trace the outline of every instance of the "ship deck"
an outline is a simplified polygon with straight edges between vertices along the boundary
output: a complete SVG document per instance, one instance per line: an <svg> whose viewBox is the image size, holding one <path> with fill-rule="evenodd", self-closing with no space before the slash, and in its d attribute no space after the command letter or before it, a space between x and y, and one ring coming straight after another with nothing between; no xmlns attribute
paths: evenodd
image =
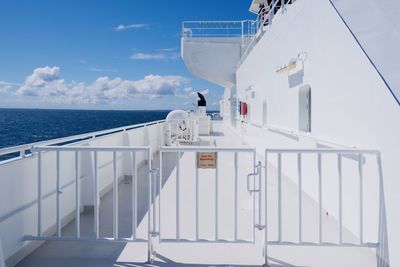
<svg viewBox="0 0 400 267"><path fill-rule="evenodd" d="M181 240L173 240L176 236L176 190L176 157L172 154L163 159L163 184L161 192L160 229L162 237L171 241L155 242L156 256L152 264L147 263L147 243L100 241L46 241L31 254L20 262L17 266L174 266L182 265L197 266L262 266L264 262L263 252L264 230L256 230L254 243L229 242L233 228L231 201L232 199L228 193L220 195L219 214L219 239L215 243L214 212L212 204L215 199L214 188L206 186L212 183L212 175L205 170L201 170L204 178L201 182L201 205L199 205L201 242L188 242L194 240L194 213L195 199L192 189L195 185L194 172L194 154L184 152L181 157L180 162L181 189L180 222L182 235ZM320 244L310 242L310 244L292 244L268 245L269 266L377 266L375 249L355 246L338 246L326 243ZM132 196L131 180L128 178L119 184L119 230L121 238L132 236L131 227L132 209L130 205ZM240 215L238 219L239 231L239 238L250 239L253 233L251 208L252 204L250 195L244 185L239 191L239 201ZM146 175L147 165L142 165L139 170L138 191L138 216L139 220L138 235L146 238L148 209L145 193L147 189ZM230 128L219 122L213 122L214 135L201 138L222 147L244 147L240 138ZM303 204L304 213L303 226L303 236L311 241L316 239L315 231L318 214L318 204L309 197L304 197ZM101 197L100 214L100 231L102 236L112 235L112 190ZM221 167L219 185L223 187L225 192L230 192L234 185L232 181L232 156L218 156L218 163ZM285 232L285 239L295 241L297 237L296 224L298 215L290 209L283 209L283 229L292 229ZM294 203L297 199L297 185L283 175L283 202ZM93 210L87 209L81 215L81 236L93 236ZM323 216L324 238L332 240L337 236L338 226L336 220L329 216ZM239 176L243 185L246 183L246 175L252 167L251 155L241 157ZM276 239L277 227L276 218L270 215L267 227L271 240ZM275 179L270 179L267 185L269 198L274 199L277 194L277 184ZM76 224L72 221L62 229L63 235L74 235ZM354 240L355 238L349 231L343 231L343 240ZM277 206L270 201L269 214L276 214ZM159 166L159 157L155 156L154 166Z"/></svg>

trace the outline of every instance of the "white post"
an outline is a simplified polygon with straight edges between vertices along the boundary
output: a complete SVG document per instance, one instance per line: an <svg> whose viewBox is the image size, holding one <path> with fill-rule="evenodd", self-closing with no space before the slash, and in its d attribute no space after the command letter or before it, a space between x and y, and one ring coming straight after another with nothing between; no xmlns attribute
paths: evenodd
<svg viewBox="0 0 400 267"><path fill-rule="evenodd" d="M42 159L42 155L41 151L38 151L38 211L37 209L38 217L38 227L37 232L38 237L41 237L42 235L42 168L41 163Z"/></svg>
<svg viewBox="0 0 400 267"><path fill-rule="evenodd" d="M342 199L342 186L343 188L342 181L342 155L340 154L338 154L338 165L339 183L339 244L341 245L343 242L343 217L342 204L343 206Z"/></svg>
<svg viewBox="0 0 400 267"><path fill-rule="evenodd" d="M75 151L75 174L76 194L76 198L75 205L76 203L75 210L75 214L76 232L76 238L80 238L80 190L79 163L79 156L78 151Z"/></svg>
<svg viewBox="0 0 400 267"><path fill-rule="evenodd" d="M299 230L298 228L299 234L299 243L302 243L302 157L301 153L298 153L298 177L299 181L298 188L298 193L299 211Z"/></svg>
<svg viewBox="0 0 400 267"><path fill-rule="evenodd" d="M179 196L180 194L179 189L180 171L180 152L177 152L176 154L177 158L176 171L176 239L179 240L180 238L180 232L179 217L180 219L179 210Z"/></svg>
<svg viewBox="0 0 400 267"><path fill-rule="evenodd" d="M281 242L282 240L282 168L281 157L281 153L279 153L278 156L278 241Z"/></svg>
<svg viewBox="0 0 400 267"><path fill-rule="evenodd" d="M1 236L0 239L0 267L6 267L5 262L5 258L3 250Z"/></svg>
<svg viewBox="0 0 400 267"><path fill-rule="evenodd" d="M318 192L319 202L319 242L321 245L322 241L322 158L321 153L318 153L318 178L319 178L318 182L319 194Z"/></svg>
<svg viewBox="0 0 400 267"><path fill-rule="evenodd" d="M60 185L60 152L58 149L56 152L56 220L57 236L58 238L61 237L61 228L60 209L60 196L61 192Z"/></svg>
<svg viewBox="0 0 400 267"><path fill-rule="evenodd" d="M163 174L162 170L163 166L162 161L162 152L160 149L159 156L159 194L158 198L159 202L159 211L158 209L159 217L158 219L159 223L159 239L161 243L161 198L162 184L163 180L162 176Z"/></svg>
<svg viewBox="0 0 400 267"><path fill-rule="evenodd" d="M118 185L117 168L117 164L116 151L113 151L113 237L115 240L118 239Z"/></svg>
<svg viewBox="0 0 400 267"><path fill-rule="evenodd" d="M97 151L94 151L94 226L96 237L97 238L99 238L99 201L100 199L98 189L98 169L97 171L98 165L98 158Z"/></svg>
<svg viewBox="0 0 400 267"><path fill-rule="evenodd" d="M215 178L215 240L218 240L218 204L219 203L218 200L218 155L216 151L216 155L215 162L216 160Z"/></svg>
<svg viewBox="0 0 400 267"><path fill-rule="evenodd" d="M266 150L265 152L265 234L264 238L265 240L265 254L264 252L265 260L265 266L268 266L268 191L268 154Z"/></svg>
<svg viewBox="0 0 400 267"><path fill-rule="evenodd" d="M137 232L136 234L137 224L137 177L136 158L136 153L134 152L133 151L131 155L132 159L132 237L134 241L136 238Z"/></svg>
<svg viewBox="0 0 400 267"><path fill-rule="evenodd" d="M359 241L362 246L363 242L363 216L363 179L363 154L359 154L358 162L359 174L359 207L360 211L359 212L360 216L359 227Z"/></svg>
<svg viewBox="0 0 400 267"><path fill-rule="evenodd" d="M235 241L237 240L238 236L237 237L238 231L238 152L234 152L234 162L235 180L235 210L234 212L235 216L234 233L234 237Z"/></svg>
<svg viewBox="0 0 400 267"><path fill-rule="evenodd" d="M196 191L196 240L199 240L199 172L197 164L198 164L198 154L199 153L195 152L195 167Z"/></svg>

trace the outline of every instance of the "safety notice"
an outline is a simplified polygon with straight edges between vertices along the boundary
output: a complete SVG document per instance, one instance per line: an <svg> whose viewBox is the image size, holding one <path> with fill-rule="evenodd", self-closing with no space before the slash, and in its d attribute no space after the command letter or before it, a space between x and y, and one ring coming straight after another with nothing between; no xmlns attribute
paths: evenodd
<svg viewBox="0 0 400 267"><path fill-rule="evenodd" d="M199 152L198 155L198 168L207 169L215 169L216 167L217 157L217 153L213 152Z"/></svg>

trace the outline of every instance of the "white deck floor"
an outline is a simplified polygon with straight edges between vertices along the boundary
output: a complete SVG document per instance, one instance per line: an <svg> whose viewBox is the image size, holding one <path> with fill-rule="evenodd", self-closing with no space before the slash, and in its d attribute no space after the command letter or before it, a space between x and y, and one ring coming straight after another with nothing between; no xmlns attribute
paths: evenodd
<svg viewBox="0 0 400 267"><path fill-rule="evenodd" d="M181 242L166 242L158 243L158 237L154 246L157 255L152 266L174 266L180 265L201 266L232 265L241 266L259 266L264 263L263 252L264 230L255 230L255 243L229 243L221 241L232 241L234 237L234 173L233 154L225 153L218 155L219 172L218 239L215 243L215 175L213 170L199 170L199 238L208 242L194 243L188 241L196 240L195 161L194 153L187 152L182 155L180 162L180 224ZM150 266L144 263L147 258L147 243L135 243L52 241L45 243L32 254L20 262L18 266ZM369 248L353 247L341 247L326 245L268 245L269 262L270 266L376 266L375 250ZM176 239L176 157L171 154L163 162L163 187L161 195L161 238L166 239ZM240 155L240 161L238 189L238 240L251 240L253 236L253 198L246 190L246 176L252 170L252 155ZM130 205L121 203L131 203L131 184L121 183L119 187L120 197L120 222L119 227L121 237L128 237L132 234L130 229L132 214ZM311 199L304 196L303 205L304 210L303 235L312 241L316 239L318 205ZM217 122L214 126L216 134L202 139L216 141L217 146L242 146L241 141L232 131ZM101 235L112 235L112 191L101 198ZM138 205L138 214L140 221L139 232L142 237L146 237L147 227L147 203L146 198L147 182L144 178L139 180L139 200L142 200L142 205ZM286 240L297 241L297 213L288 208L283 210L284 236ZM283 177L283 203L295 203L297 188L287 177ZM324 236L327 240L334 240L338 230L336 221L328 216L323 216ZM273 241L277 234L276 205L270 200L269 210L271 215L268 222L268 232ZM93 214L88 211L81 215L81 227L82 235L93 235ZM269 198L276 199L277 187L275 179L270 179L268 185ZM65 235L74 233L74 221L62 229ZM343 240L355 240L352 235L345 231ZM144 166L139 172L146 171ZM158 166L158 157L154 163Z"/></svg>

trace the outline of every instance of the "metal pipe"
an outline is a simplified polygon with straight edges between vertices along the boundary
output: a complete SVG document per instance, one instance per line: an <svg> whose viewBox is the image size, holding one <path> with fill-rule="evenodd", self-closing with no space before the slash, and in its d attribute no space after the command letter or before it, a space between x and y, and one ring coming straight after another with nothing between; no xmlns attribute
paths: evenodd
<svg viewBox="0 0 400 267"><path fill-rule="evenodd" d="M234 240L236 241L238 238L238 152L234 152L234 162L235 188L235 204L234 217L235 215L234 224Z"/></svg>
<svg viewBox="0 0 400 267"><path fill-rule="evenodd" d="M179 196L180 194L179 189L180 171L180 154L179 150L176 154L177 165L176 166L176 239L179 240L180 238L180 227L179 220L180 216L179 211Z"/></svg>
<svg viewBox="0 0 400 267"><path fill-rule="evenodd" d="M358 160L359 176L359 211L360 215L359 228L359 237L360 245L362 245L364 241L363 240L363 196L363 154L360 153L359 156Z"/></svg>
<svg viewBox="0 0 400 267"><path fill-rule="evenodd" d="M319 207L319 242L321 245L322 241L322 158L321 153L318 153L318 193L319 203L318 201Z"/></svg>
<svg viewBox="0 0 400 267"><path fill-rule="evenodd" d="M76 203L75 210L75 214L76 232L76 238L79 238L80 236L80 186L79 163L79 156L78 151L75 151L75 183L76 187L75 188L76 194L76 198L75 205Z"/></svg>
<svg viewBox="0 0 400 267"><path fill-rule="evenodd" d="M116 151L113 151L113 235L114 239L118 239L118 185L117 168L117 164Z"/></svg>
<svg viewBox="0 0 400 267"><path fill-rule="evenodd" d="M237 148L231 147L208 147L194 146L186 147L182 146L178 147L170 147L162 146L161 148L160 146L160 151L165 152L244 152L253 153L255 149L256 148L244 147L246 148L238 147Z"/></svg>
<svg viewBox="0 0 400 267"><path fill-rule="evenodd" d="M132 220L132 236L134 240L137 238L137 190L137 179L136 154L135 152L131 152L132 164L132 211L133 215Z"/></svg>
<svg viewBox="0 0 400 267"><path fill-rule="evenodd" d="M38 154L38 211L37 209L38 217L38 225L37 234L40 238L42 235L42 169L41 165L42 159L42 154L40 151Z"/></svg>
<svg viewBox="0 0 400 267"><path fill-rule="evenodd" d="M97 151L94 151L94 226L96 237L97 238L99 238L99 204L100 198L99 194L98 181L98 155Z"/></svg>
<svg viewBox="0 0 400 267"><path fill-rule="evenodd" d="M196 191L196 229L196 240L199 240L199 173L198 166L197 166L199 158L199 154L197 153L195 153L195 167Z"/></svg>
<svg viewBox="0 0 400 267"><path fill-rule="evenodd" d="M282 242L282 164L281 153L278 153L278 241L281 242Z"/></svg>
<svg viewBox="0 0 400 267"><path fill-rule="evenodd" d="M298 153L298 184L298 193L299 211L298 209L299 215L298 213L299 219L299 230L298 228L299 234L299 243L302 243L302 154L300 153Z"/></svg>
<svg viewBox="0 0 400 267"><path fill-rule="evenodd" d="M342 155L340 154L338 154L338 165L339 183L339 244L342 244L343 242L343 206L342 208L343 202L342 204L343 195L342 197L343 191L342 193L343 188L342 179L343 181L342 170Z"/></svg>
<svg viewBox="0 0 400 267"><path fill-rule="evenodd" d="M218 198L218 161L218 155L216 155L215 159L216 163L215 174L215 240L218 240L219 238L218 223L219 225L218 216L218 203L219 205Z"/></svg>
<svg viewBox="0 0 400 267"><path fill-rule="evenodd" d="M160 170L159 177L159 198L158 196L159 202L159 235L160 243L162 239L161 234L161 202L162 204L161 197L162 188L163 178L163 170L162 153L160 150L159 157L159 166Z"/></svg>
<svg viewBox="0 0 400 267"><path fill-rule="evenodd" d="M56 225L57 237L61 237L61 228L60 209L60 185L60 151L57 151L56 154Z"/></svg>
<svg viewBox="0 0 400 267"><path fill-rule="evenodd" d="M265 242L264 246L265 252L264 254L265 258L265 266L268 266L268 153L269 152L265 151L265 230L264 235Z"/></svg>
<svg viewBox="0 0 400 267"><path fill-rule="evenodd" d="M270 153L283 153L287 154L288 153L294 153L311 154L315 153L334 154L356 154L360 153L367 154L380 154L379 150L359 149L333 149L327 148L307 149L288 149L284 148L282 149L268 149L266 150Z"/></svg>

